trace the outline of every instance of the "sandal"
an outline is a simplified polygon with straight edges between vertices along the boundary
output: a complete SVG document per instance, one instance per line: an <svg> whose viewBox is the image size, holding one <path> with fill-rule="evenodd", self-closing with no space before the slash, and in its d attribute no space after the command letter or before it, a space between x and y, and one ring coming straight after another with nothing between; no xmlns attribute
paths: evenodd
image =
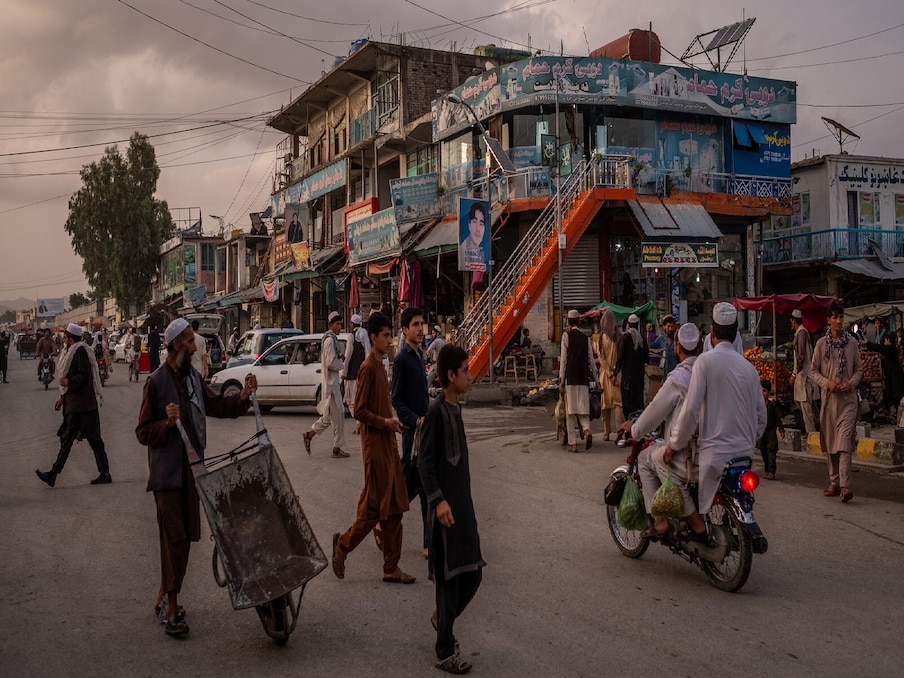
<svg viewBox="0 0 904 678"><path fill-rule="evenodd" d="M847 503L851 501L854 497L854 493L850 489L845 487L846 488L841 488L840 493L842 503Z"/></svg>
<svg viewBox="0 0 904 678"><path fill-rule="evenodd" d="M460 654L456 653L443 660L437 659L435 663L435 667L440 670L453 674L461 675L469 672L472 667L470 663L462 658Z"/></svg>
<svg viewBox="0 0 904 678"><path fill-rule="evenodd" d="M586 435L586 438L585 449L588 450L592 447L592 434L588 431Z"/></svg>
<svg viewBox="0 0 904 678"><path fill-rule="evenodd" d="M167 622L166 616L161 616L161 612L166 612L166 609L161 605L155 605L154 608L155 617L158 619L160 624L166 624ZM176 614L182 616L183 618L186 616L186 612L185 608L181 605L177 606Z"/></svg>
<svg viewBox="0 0 904 678"><path fill-rule="evenodd" d="M824 491L824 496L828 497L832 497L840 495L840 487L834 484L830 484Z"/></svg>
<svg viewBox="0 0 904 678"><path fill-rule="evenodd" d="M189 634L189 627L185 621L184 616L180 614L176 614L168 620L165 626L165 631L167 635L174 636L183 636Z"/></svg>
<svg viewBox="0 0 904 678"><path fill-rule="evenodd" d="M571 445L570 450L570 452L574 453L578 453L579 452L578 447L577 445Z"/></svg>
<svg viewBox="0 0 904 678"><path fill-rule="evenodd" d="M341 448L335 447L332 451L332 458L347 458L350 456L349 453L344 452Z"/></svg>
<svg viewBox="0 0 904 678"><path fill-rule="evenodd" d="M657 530L652 525L645 530L644 530L642 534L643 538L648 539L661 539L667 536L669 532L669 527L664 530Z"/></svg>
<svg viewBox="0 0 904 678"><path fill-rule="evenodd" d="M311 455L311 441L316 434L312 431L307 431L303 436L303 441L305 449L308 455Z"/></svg>
<svg viewBox="0 0 904 678"><path fill-rule="evenodd" d="M412 584L416 582L416 578L406 573L399 568L398 568L390 575L383 575L383 583Z"/></svg>
<svg viewBox="0 0 904 678"><path fill-rule="evenodd" d="M434 631L438 631L438 621L437 612L435 609L432 613L430 621ZM460 654L460 648L459 644L457 640L453 634L454 650L454 654Z"/></svg>

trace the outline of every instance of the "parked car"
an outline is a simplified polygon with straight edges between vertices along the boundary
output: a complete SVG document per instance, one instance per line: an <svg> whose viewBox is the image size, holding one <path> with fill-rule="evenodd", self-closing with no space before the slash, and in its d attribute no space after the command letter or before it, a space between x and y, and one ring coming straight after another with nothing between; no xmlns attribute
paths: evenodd
<svg viewBox="0 0 904 678"><path fill-rule="evenodd" d="M254 329L246 331L237 344L235 354L229 357L226 367L232 367L240 365L253 363L269 348L284 338L304 334L303 330L291 328L267 328L265 329Z"/></svg>
<svg viewBox="0 0 904 678"><path fill-rule="evenodd" d="M269 348L253 363L228 367L212 377L210 383L214 391L229 394L242 390L245 376L249 373L255 374L258 382L257 397L263 411L270 411L274 406L317 405L321 398L321 371L320 356L323 333L297 335L283 339ZM339 351L344 354L346 342L351 340L351 334L343 333L339 335Z"/></svg>
<svg viewBox="0 0 904 678"><path fill-rule="evenodd" d="M208 344L209 364L208 378L226 367L227 357L224 343L220 335L224 318L219 314L203 314L199 313L184 315L185 319L190 323L194 320L198 320L199 324L198 332L206 339Z"/></svg>

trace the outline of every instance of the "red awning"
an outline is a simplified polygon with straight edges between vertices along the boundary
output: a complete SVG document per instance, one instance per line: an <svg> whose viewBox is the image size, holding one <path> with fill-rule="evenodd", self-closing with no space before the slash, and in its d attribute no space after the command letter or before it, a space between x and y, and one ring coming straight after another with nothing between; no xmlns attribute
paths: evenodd
<svg viewBox="0 0 904 678"><path fill-rule="evenodd" d="M800 310L803 316L803 326L812 333L820 331L826 324L826 309L833 303L838 301L836 297L797 293L795 294L776 294L759 297L747 297L735 298L734 303L735 307L742 310L749 310L771 312L778 315L788 315L795 309Z"/></svg>
<svg viewBox="0 0 904 678"><path fill-rule="evenodd" d="M376 275L389 273L393 266L398 262L398 258L394 258L385 264L368 263L367 273Z"/></svg>

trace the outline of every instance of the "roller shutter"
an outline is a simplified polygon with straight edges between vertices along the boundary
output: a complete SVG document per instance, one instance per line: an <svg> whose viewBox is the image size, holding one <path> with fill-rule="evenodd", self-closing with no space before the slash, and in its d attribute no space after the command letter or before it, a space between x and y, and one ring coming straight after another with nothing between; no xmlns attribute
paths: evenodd
<svg viewBox="0 0 904 678"><path fill-rule="evenodd" d="M601 283L601 265L599 256L599 236L585 234L563 261L562 272L562 281L564 306L568 309L574 307L584 310L599 303L601 299L600 295ZM558 274L553 278L553 299L557 306L559 298L558 291Z"/></svg>

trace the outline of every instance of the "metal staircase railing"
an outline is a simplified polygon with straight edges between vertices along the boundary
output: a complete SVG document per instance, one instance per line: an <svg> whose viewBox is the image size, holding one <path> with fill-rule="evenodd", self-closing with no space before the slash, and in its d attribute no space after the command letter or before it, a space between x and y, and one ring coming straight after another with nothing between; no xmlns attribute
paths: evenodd
<svg viewBox="0 0 904 678"><path fill-rule="evenodd" d="M551 238L556 236L558 228L556 206L561 203L561 212L564 220L578 202L582 194L594 188L611 186L630 187L631 179L628 159L620 156L605 156L590 160L582 160L575 167L553 200L549 201L519 245L517 249L493 277L491 287L494 308L490 309L490 293L483 294L473 306L453 336L453 341L470 352L483 343L493 316L498 308L506 303L507 299L514 295L522 278L542 255Z"/></svg>

